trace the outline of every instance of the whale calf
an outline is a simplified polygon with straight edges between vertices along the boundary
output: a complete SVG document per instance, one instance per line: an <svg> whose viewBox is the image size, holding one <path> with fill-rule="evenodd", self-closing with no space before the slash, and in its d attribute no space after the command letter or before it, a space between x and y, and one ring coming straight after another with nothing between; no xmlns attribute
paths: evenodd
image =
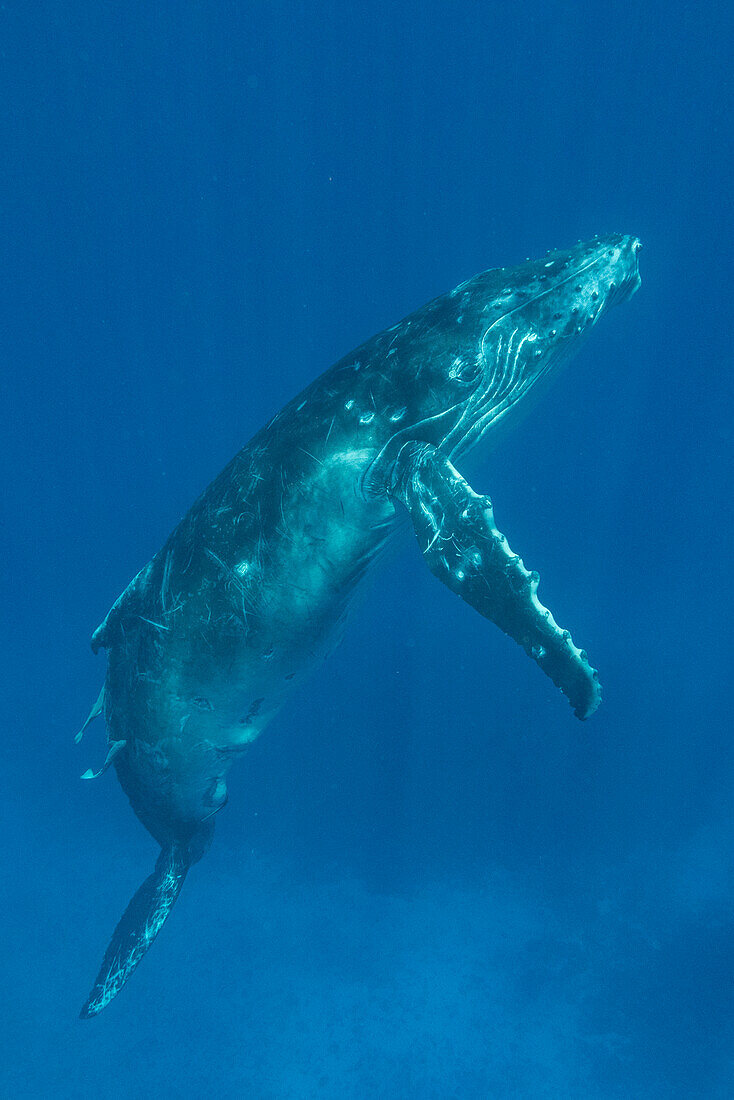
<svg viewBox="0 0 734 1100"><path fill-rule="evenodd" d="M353 591L407 512L429 569L454 592L515 640L567 697L577 717L586 719L601 699L597 671L538 599L538 574L527 570L496 525L490 498L475 492L455 467L469 449L512 420L519 405L551 378L613 304L627 300L640 284L637 238L616 234L550 253L540 260L482 272L361 345L318 378L257 433L202 494L153 559L132 580L92 637L93 650L107 649L107 678L86 723L103 714L108 732L108 754L100 773L112 765L136 815L162 847L154 871L133 897L116 928L81 1016L94 1017L119 992L153 941L176 900L190 866L204 854L211 842L215 816L227 800L226 777L231 764L266 727L293 689L336 645Z"/></svg>

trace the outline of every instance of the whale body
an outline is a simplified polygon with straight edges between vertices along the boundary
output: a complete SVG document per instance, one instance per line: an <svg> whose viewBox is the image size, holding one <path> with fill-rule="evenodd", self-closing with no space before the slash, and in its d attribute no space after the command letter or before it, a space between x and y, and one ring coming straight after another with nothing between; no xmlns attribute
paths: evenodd
<svg viewBox="0 0 734 1100"><path fill-rule="evenodd" d="M615 234L548 254L540 260L482 272L361 345L314 381L254 436L198 499L159 552L132 580L93 635L92 648L108 651L105 686L87 720L104 715L109 749L103 769L112 764L137 816L162 847L155 870L135 894L114 933L82 1017L97 1015L120 990L154 939L176 899L190 866L204 854L211 840L215 815L227 802L226 777L231 764L264 729L302 678L323 661L338 640L352 593L407 512L430 571L517 642L567 696L578 718L588 718L601 701L598 677L587 658L538 599L538 574L528 571L497 528L489 497L475 493L455 467L469 449L513 419L519 403L553 376L611 306L630 297L639 285L637 238Z"/></svg>

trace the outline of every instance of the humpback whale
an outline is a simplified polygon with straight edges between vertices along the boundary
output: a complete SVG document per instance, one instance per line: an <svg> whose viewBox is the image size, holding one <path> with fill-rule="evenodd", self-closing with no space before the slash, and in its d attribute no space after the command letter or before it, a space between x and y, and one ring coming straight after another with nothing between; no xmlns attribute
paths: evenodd
<svg viewBox="0 0 734 1100"><path fill-rule="evenodd" d="M302 678L325 658L338 640L352 594L404 515L409 516L428 568L449 588L518 643L568 699L577 717L587 719L601 702L598 672L538 599L538 574L528 570L497 527L490 497L474 491L457 469L468 450L513 420L519 405L551 379L610 307L629 298L640 285L637 238L615 234L549 253L539 260L482 272L367 341L320 376L261 429L206 489L152 560L134 577L92 637L92 649L108 651L105 683L85 725L103 714L108 732L108 757L97 775L112 765L137 817L162 847L155 868L131 900L114 933L81 1016L97 1015L121 989L155 938L177 898L188 871L210 846L215 817L227 800L226 777L231 764L264 729Z"/></svg>

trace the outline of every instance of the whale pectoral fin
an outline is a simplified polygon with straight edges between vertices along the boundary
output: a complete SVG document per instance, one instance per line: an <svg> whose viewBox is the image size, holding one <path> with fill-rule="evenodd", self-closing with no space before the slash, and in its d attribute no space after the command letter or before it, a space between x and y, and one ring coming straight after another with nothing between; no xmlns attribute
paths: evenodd
<svg viewBox="0 0 734 1100"><path fill-rule="evenodd" d="M538 574L527 570L495 525L491 499L476 494L444 455L429 445L413 443L403 448L396 462L388 489L390 495L401 501L409 511L421 549L431 571L453 591L520 644L568 698L578 718L585 719L595 711L602 698L597 672L590 666L585 652L574 645L569 632L558 627L551 613L537 600Z"/></svg>
<svg viewBox="0 0 734 1100"><path fill-rule="evenodd" d="M167 917L179 894L192 860L179 846L162 849L153 872L133 896L115 930L106 952L94 986L80 1014L81 1018L90 1018L99 1013L117 994L133 972L152 943Z"/></svg>

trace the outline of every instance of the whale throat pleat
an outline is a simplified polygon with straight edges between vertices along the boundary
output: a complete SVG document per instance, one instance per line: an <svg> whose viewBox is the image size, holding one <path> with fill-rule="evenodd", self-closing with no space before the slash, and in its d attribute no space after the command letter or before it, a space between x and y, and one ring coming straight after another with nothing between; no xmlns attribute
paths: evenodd
<svg viewBox="0 0 734 1100"><path fill-rule="evenodd" d="M156 863L155 870L144 882L130 901L114 932L93 988L80 1014L81 1018L89 1018L99 1013L117 994L141 961L166 919L179 894L191 862L188 856L182 848L176 846L163 849Z"/></svg>
<svg viewBox="0 0 734 1100"><path fill-rule="evenodd" d="M485 617L514 639L568 698L577 717L585 719L596 710L602 698L597 672L590 666L585 652L575 646L568 631L561 629L537 597L538 574L527 570L519 556L513 553L501 532L496 528L490 498L476 494L443 454L428 444L412 443L403 448L395 465L388 490L393 497L400 500L408 509L425 559L433 574Z"/></svg>

